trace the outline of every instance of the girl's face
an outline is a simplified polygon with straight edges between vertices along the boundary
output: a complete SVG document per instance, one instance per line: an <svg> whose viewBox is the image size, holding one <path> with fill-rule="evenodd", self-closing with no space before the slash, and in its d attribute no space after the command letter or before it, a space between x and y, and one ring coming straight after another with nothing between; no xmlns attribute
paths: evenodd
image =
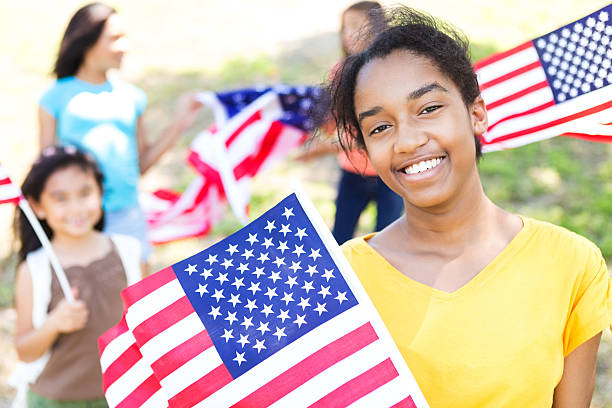
<svg viewBox="0 0 612 408"><path fill-rule="evenodd" d="M368 22L368 16L365 12L357 10L347 10L343 15L343 27L341 35L341 39L344 46L349 55L362 51L363 47L360 43L359 38L360 29L362 29Z"/></svg>
<svg viewBox="0 0 612 408"><path fill-rule="evenodd" d="M92 172L84 170L77 166L71 166L57 170L51 174L46 182L38 203L33 201L32 205L38 217L45 220L53 231L55 236L67 236L73 238L83 237L91 232L102 216L101 197L101 191Z"/></svg>
<svg viewBox="0 0 612 408"><path fill-rule="evenodd" d="M486 130L487 118L484 103L480 97L470 106L466 106L456 85L436 68L427 58L405 51L395 51L386 57L373 60L363 67L357 77L355 93L355 113L359 121L367 151L373 165L384 182L393 190L403 197L407 208L411 206L422 208L442 208L461 196L461 192L474 191L464 187L479 181L476 164L474 135L480 135Z"/></svg>
<svg viewBox="0 0 612 408"><path fill-rule="evenodd" d="M120 68L123 57L127 49L127 39L125 27L122 19L118 14L113 14L107 19L102 32L96 43L85 53L85 59L100 69L105 71L112 68Z"/></svg>

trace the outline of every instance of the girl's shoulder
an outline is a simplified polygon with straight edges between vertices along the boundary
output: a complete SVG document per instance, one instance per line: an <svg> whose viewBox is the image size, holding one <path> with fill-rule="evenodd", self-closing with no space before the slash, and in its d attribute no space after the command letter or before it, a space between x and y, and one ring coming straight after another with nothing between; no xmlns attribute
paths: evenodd
<svg viewBox="0 0 612 408"><path fill-rule="evenodd" d="M596 256L601 257L601 252L597 245L587 238L572 231L566 228L549 222L521 216L526 230L532 240L531 245L544 246L548 248L553 248L561 253L565 252L569 254L581 254L584 256Z"/></svg>

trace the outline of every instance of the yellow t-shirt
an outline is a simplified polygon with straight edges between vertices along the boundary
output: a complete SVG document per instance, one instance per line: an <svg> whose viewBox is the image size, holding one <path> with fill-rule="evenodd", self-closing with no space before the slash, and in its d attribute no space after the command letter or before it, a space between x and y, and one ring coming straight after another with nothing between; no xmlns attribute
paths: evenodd
<svg viewBox="0 0 612 408"><path fill-rule="evenodd" d="M554 389L561 379L564 359L572 350L612 324L612 298L609 275L599 249L587 239L552 224L524 218L524 227L503 251L469 283L452 293L437 290L407 277L392 266L366 242L372 235L351 240L341 247L368 293L432 408L536 407L551 408Z"/></svg>

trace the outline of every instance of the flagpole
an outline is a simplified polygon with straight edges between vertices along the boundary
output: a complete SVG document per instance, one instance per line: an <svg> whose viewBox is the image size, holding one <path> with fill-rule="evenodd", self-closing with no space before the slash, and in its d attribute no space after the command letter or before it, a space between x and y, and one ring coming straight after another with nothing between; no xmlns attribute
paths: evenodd
<svg viewBox="0 0 612 408"><path fill-rule="evenodd" d="M34 230L41 243L57 277L64 296L70 302L74 302L74 298L68 281L64 271L55 253L47 236L29 204L26 199L22 197L19 201L18 205L24 213L30 224Z"/></svg>

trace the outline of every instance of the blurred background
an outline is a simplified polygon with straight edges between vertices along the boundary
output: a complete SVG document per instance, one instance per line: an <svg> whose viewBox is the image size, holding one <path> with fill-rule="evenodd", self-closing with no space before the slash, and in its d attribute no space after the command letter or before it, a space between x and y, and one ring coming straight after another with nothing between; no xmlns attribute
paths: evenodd
<svg viewBox="0 0 612 408"><path fill-rule="evenodd" d="M126 0L109 2L126 20L131 46L121 71L112 73L141 87L148 96L147 127L152 138L157 137L171 116L176 97L184 91L209 89L218 91L258 84L279 83L317 85L324 81L330 68L341 58L338 32L342 10L354 2L343 0L273 0L243 1L181 0ZM612 257L612 145L598 144L566 138L558 138L507 151L486 154L479 165L486 192L493 201L507 209L564 226L593 240L602 250L610 268ZM38 149L36 113L38 98L53 79L50 74L61 36L70 16L86 2L73 0L35 1L0 0L0 129L0 161L17 184L21 182ZM422 9L453 24L463 30L471 40L474 61L541 35L605 6L609 1L591 0L466 0L459 2L441 0L427 4L410 2L404 4ZM251 216L256 217L288 193L287 182L299 177L329 226L333 219L338 170L335 157L328 157L307 164L289 160L257 176L252 189ZM6 205L0 207L0 407L9 406L12 391L5 382L16 361L12 340L14 326L13 285L15 265L11 227L14 207ZM159 163L144 176L141 189L150 191L160 188L184 189L195 173L185 163L188 144L196 133L212 124L212 112L205 109L197 123ZM152 258L152 270L157 270L193 254L240 228L240 222L229 212L211 233L203 238L185 240L157 247ZM599 355L597 384L592 407L612 407L612 337L609 332L604 336ZM357 233L371 231L376 210L370 206L362 216Z"/></svg>

